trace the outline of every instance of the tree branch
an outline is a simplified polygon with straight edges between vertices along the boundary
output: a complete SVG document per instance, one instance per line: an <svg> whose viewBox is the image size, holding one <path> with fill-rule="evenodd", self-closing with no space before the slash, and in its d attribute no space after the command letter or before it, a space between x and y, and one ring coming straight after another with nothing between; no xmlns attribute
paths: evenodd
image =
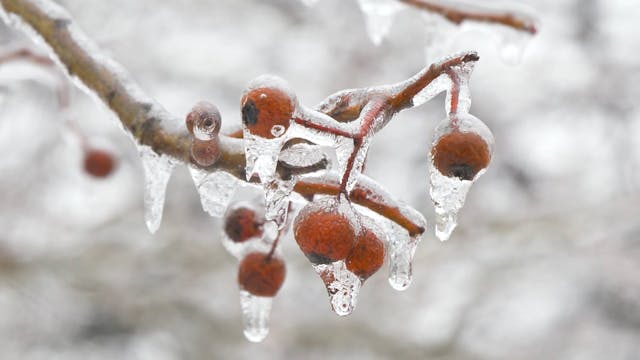
<svg viewBox="0 0 640 360"><path fill-rule="evenodd" d="M172 115L142 90L119 64L104 55L74 22L66 10L50 0L0 0L3 11L2 15L5 21L23 31L32 32L40 38L44 44L49 46L54 60L73 78L79 81L102 101L117 117L123 126L138 143L151 147L155 152L168 155L186 163L197 166L190 157L191 138L186 131L178 132L168 130L168 124L183 123L180 119ZM424 230L424 224L415 215L416 211L400 203L381 190L374 181L362 175L358 187L351 192L353 201L386 217L402 226L413 235L421 234ZM236 138L237 134L231 136L219 135L221 155L219 160L213 165L206 168L208 171L223 170L241 179L245 179L245 160L243 140ZM340 185L324 181L300 181L295 190L305 196L316 194L337 194ZM285 166L278 166L278 170L285 176L290 176L295 172ZM319 166L311 166L308 171L317 171Z"/></svg>
<svg viewBox="0 0 640 360"><path fill-rule="evenodd" d="M398 0L413 7L441 15L449 21L456 24L460 24L464 21L468 20L499 24L532 34L537 34L537 28L534 22L531 18L521 14L483 11L466 11L450 6L439 4L431 0Z"/></svg>

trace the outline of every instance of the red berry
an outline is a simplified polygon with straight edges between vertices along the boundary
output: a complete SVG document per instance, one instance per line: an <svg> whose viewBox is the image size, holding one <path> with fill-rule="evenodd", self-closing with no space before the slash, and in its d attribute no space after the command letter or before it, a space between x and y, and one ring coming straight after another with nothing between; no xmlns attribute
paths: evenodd
<svg viewBox="0 0 640 360"><path fill-rule="evenodd" d="M287 84L282 79L264 76L253 81L259 85L250 85L248 91L242 96L241 103L242 119L244 126L248 129L250 133L267 139L272 139L278 137L288 129L291 119L296 108L296 102L295 97L289 89ZM280 127L274 129L274 125Z"/></svg>
<svg viewBox="0 0 640 360"><path fill-rule="evenodd" d="M202 101L197 103L187 115L185 120L188 131L196 136L199 140L209 140L218 135L221 127L221 116L219 111L215 105L205 101Z"/></svg>
<svg viewBox="0 0 640 360"><path fill-rule="evenodd" d="M473 180L477 173L488 166L491 158L490 150L486 141L478 134L471 132L463 132L459 130L454 130L439 138L431 153L434 165L441 174L450 177L456 177L462 180Z"/></svg>
<svg viewBox="0 0 640 360"><path fill-rule="evenodd" d="M358 235L355 245L345 260L346 268L358 276L364 281L376 272L377 272L384 262L385 254L385 245L374 232L369 229L365 229Z"/></svg>
<svg viewBox="0 0 640 360"><path fill-rule="evenodd" d="M241 206L227 213L225 216L224 230L227 236L234 242L242 242L255 237L259 237L262 235L263 227L263 220L257 215L255 210L246 206Z"/></svg>
<svg viewBox="0 0 640 360"><path fill-rule="evenodd" d="M241 288L256 296L271 297L275 296L282 285L284 281L286 271L284 262L280 258L257 252L253 252L246 255L240 263L238 273L238 282Z"/></svg>
<svg viewBox="0 0 640 360"><path fill-rule="evenodd" d="M311 202L302 209L294 221L294 236L300 248L310 261L315 264L326 264L346 258L353 247L356 235L356 230L350 218L356 216L354 212L349 213L339 206L339 201L334 198Z"/></svg>
<svg viewBox="0 0 640 360"><path fill-rule="evenodd" d="M205 141L197 139L193 139L191 146L191 156L195 162L201 166L205 166L205 167L213 165L219 158L221 153L220 152L218 138L214 136L213 140L207 140Z"/></svg>
<svg viewBox="0 0 640 360"><path fill-rule="evenodd" d="M89 150L85 153L84 164L84 168L87 173L95 177L103 178L111 174L114 168L115 164L114 158L109 152L101 150L91 149L93 150Z"/></svg>

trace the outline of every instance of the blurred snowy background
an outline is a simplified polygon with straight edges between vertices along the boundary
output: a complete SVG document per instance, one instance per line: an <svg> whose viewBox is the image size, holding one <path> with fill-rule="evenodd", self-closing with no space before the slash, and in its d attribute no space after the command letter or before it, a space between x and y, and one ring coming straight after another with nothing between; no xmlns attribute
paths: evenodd
<svg viewBox="0 0 640 360"><path fill-rule="evenodd" d="M472 77L473 113L488 124L496 136L496 155L488 171L472 189L450 242L440 243L430 231L417 251L413 285L405 292L396 292L387 284L385 267L364 285L357 310L345 319L331 313L323 286L291 238L284 244L289 273L274 304L270 336L261 344L248 343L242 335L235 259L224 251L219 240L220 222L204 213L186 168L178 168L169 183L163 223L155 237L148 234L143 220L141 167L135 148L102 107L74 88L71 109L65 114L56 109L55 78L49 71L19 62L0 66L0 325L0 359L298 359L637 359L640 355L640 111L640 64L636 52L640 45L640 6L633 0L527 0L540 14L540 32L530 43L519 66L508 66L500 61L494 40L485 33L463 33L453 43L454 48L479 50L481 58ZM431 34L418 10L399 12L388 37L376 48L367 36L364 18L356 1L323 0L310 8L295 0L256 1L218 0L61 0L88 35L128 70L147 92L181 118L196 101L206 99L221 107L225 129L239 126L239 97L247 81L262 73L275 73L289 80L303 104L313 105L335 90L396 82L409 77L425 65L424 47ZM428 197L427 154L434 126L444 117L443 95L424 106L404 112L373 141L366 173L433 220L433 209ZM72 118L91 144L112 150L118 157L117 171L104 181L83 174L81 145L63 121ZM3 49L26 45L40 51L20 34L3 26L0 31Z"/></svg>

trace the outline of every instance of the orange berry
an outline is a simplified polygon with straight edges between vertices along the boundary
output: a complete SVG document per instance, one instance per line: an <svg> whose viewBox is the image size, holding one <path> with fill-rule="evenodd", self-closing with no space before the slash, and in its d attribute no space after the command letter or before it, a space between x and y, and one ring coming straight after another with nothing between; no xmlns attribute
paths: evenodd
<svg viewBox="0 0 640 360"><path fill-rule="evenodd" d="M353 247L356 235L356 231L350 219L354 214L347 213L340 209L339 202L335 199L325 199L328 201L317 201L307 204L299 213L294 222L294 236L300 248L310 261L315 264L325 264L340 260L345 259Z"/></svg>
<svg viewBox="0 0 640 360"><path fill-rule="evenodd" d="M89 174L95 177L103 178L110 175L115 165L115 162L112 155L106 151L93 149L87 151L84 158L84 170Z"/></svg>
<svg viewBox="0 0 640 360"><path fill-rule="evenodd" d="M364 229L358 236L356 240L356 244L350 252L345 261L347 269L349 270L358 276L364 281L380 269L384 262L385 254L385 245L374 232L369 229Z"/></svg>
<svg viewBox="0 0 640 360"><path fill-rule="evenodd" d="M193 139L191 146L191 156L195 162L202 166L211 166L219 159L220 155L220 151L219 146L218 139L219 138L215 137L211 140L203 140Z"/></svg>
<svg viewBox="0 0 640 360"><path fill-rule="evenodd" d="M245 206L241 206L233 210L225 215L225 219L224 230L227 236L234 242L243 242L251 238L262 236L263 227L262 229L263 222L258 217L254 209Z"/></svg>
<svg viewBox="0 0 640 360"><path fill-rule="evenodd" d="M450 177L456 177L462 180L473 180L477 173L488 166L491 158L490 150L486 141L478 134L471 132L463 132L459 130L454 130L440 137L431 152L432 159L435 166L441 174Z"/></svg>
<svg viewBox="0 0 640 360"><path fill-rule="evenodd" d="M275 296L282 285L284 281L286 271L284 262L281 259L274 256L270 257L266 254L255 252L246 255L240 263L238 273L238 282L241 288L256 296L271 297Z"/></svg>
<svg viewBox="0 0 640 360"><path fill-rule="evenodd" d="M250 133L267 139L272 139L278 137L287 130L296 107L296 101L284 80L277 78L264 76L254 80L260 85L254 86L250 85L248 91L242 96L241 103L242 119L244 126L248 129Z"/></svg>

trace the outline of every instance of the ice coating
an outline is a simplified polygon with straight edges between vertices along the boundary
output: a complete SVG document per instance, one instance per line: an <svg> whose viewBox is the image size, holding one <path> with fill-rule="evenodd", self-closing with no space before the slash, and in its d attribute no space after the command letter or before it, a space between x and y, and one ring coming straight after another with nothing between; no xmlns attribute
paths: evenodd
<svg viewBox="0 0 640 360"><path fill-rule="evenodd" d="M345 262L341 260L329 264L313 265L314 269L324 282L327 290L332 310L339 316L345 316L351 314L357 305L358 296L362 283L361 279L346 268Z"/></svg>
<svg viewBox="0 0 640 360"><path fill-rule="evenodd" d="M412 281L412 265L416 249L421 239L421 235L410 236L407 231L391 221L383 221L382 224L388 236L388 248L387 248L389 264L389 271L388 280L392 288L399 291L406 290L410 285Z"/></svg>
<svg viewBox="0 0 640 360"><path fill-rule="evenodd" d="M453 74L454 79L457 83L458 91L457 107L456 112L465 114L469 112L471 105L471 97L469 87L469 79L474 68L475 62L465 62L459 65L451 67L450 69ZM447 114L451 113L452 87L447 92L447 96L445 102L445 109ZM450 85L453 86L453 81L450 77Z"/></svg>
<svg viewBox="0 0 640 360"><path fill-rule="evenodd" d="M328 159L324 149L319 146L305 143L298 143L285 148L281 152L278 160L292 167L308 167Z"/></svg>
<svg viewBox="0 0 640 360"><path fill-rule="evenodd" d="M166 188L176 161L165 155L159 155L149 147L145 146L139 146L139 152L143 166L145 179L144 196L145 220L148 229L151 233L155 233L160 226L165 199Z"/></svg>
<svg viewBox="0 0 640 360"><path fill-rule="evenodd" d="M252 342L260 342L265 339L269 332L269 322L270 312L272 305L273 297L267 297L255 296L244 290L240 290L240 301L243 320L243 331L246 338Z"/></svg>
<svg viewBox="0 0 640 360"><path fill-rule="evenodd" d="M201 204L204 211L215 217L222 217L239 184L235 177L223 171L209 172L189 165L189 170L195 186L200 196Z"/></svg>
<svg viewBox="0 0 640 360"><path fill-rule="evenodd" d="M265 216L266 220L273 220L279 227L283 227L286 221L290 201L289 197L295 185L295 178L287 180L273 179L271 182L264 184L265 198Z"/></svg>
<svg viewBox="0 0 640 360"><path fill-rule="evenodd" d="M273 222L264 222L262 229L262 235L253 237L243 242L235 242L227 235L223 225L220 236L222 244L228 252L240 261L247 253L254 252L268 253L271 249L273 242L278 235L278 230L277 225ZM253 202L241 201L231 205L227 209L224 217L225 221L229 214L240 208L247 208L255 212L256 219L264 219L264 210L262 206L256 206Z"/></svg>
<svg viewBox="0 0 640 360"><path fill-rule="evenodd" d="M262 184L272 181L275 175L279 154L282 147L286 141L285 137L271 139L267 139L251 134L245 127L244 132L244 142L246 161L245 171L247 180L249 180L256 174Z"/></svg>
<svg viewBox="0 0 640 360"><path fill-rule="evenodd" d="M402 5L396 0L357 0L365 17L367 32L371 40L375 45L379 45L387 34L389 33L394 17L398 11L402 9Z"/></svg>
<svg viewBox="0 0 640 360"><path fill-rule="evenodd" d="M433 80L429 85L425 87L413 97L412 102L414 107L420 106L432 99L440 93L446 91L450 88L450 82L449 78L445 75L441 75ZM424 72L428 71L428 67L408 80L415 82L415 80L421 77Z"/></svg>
<svg viewBox="0 0 640 360"><path fill-rule="evenodd" d="M442 241L448 240L451 234L457 225L457 214L463 206L468 192L473 183L486 171L484 169L478 172L472 180L462 180L456 177L449 177L442 174L436 167L433 161L433 157L430 157L430 187L429 192L435 207L436 217L435 234ZM445 119L436 129L432 145L435 145L441 137L455 130L463 132L472 132L484 139L488 147L490 155L493 155L494 145L494 139L492 134L488 127L481 121L472 115L467 113L460 113L455 116L457 120L455 125L450 119Z"/></svg>

